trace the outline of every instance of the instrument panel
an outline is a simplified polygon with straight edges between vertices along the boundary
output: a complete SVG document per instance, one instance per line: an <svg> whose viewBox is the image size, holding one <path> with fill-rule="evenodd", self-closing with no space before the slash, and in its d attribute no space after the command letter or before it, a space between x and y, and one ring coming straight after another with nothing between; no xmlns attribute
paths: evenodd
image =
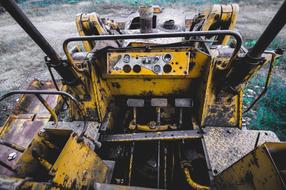
<svg viewBox="0 0 286 190"><path fill-rule="evenodd" d="M183 49L182 50L178 49L173 49L164 51L160 50L144 51L117 52L107 52L107 74L110 75L166 75L185 76L189 74L190 52Z"/></svg>

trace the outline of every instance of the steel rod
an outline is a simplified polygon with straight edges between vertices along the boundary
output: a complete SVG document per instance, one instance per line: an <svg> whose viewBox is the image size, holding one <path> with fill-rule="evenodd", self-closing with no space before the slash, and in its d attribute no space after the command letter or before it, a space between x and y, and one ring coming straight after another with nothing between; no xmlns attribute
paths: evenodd
<svg viewBox="0 0 286 190"><path fill-rule="evenodd" d="M132 175L132 169L133 165L134 153L135 143L134 141L131 145L131 150L130 157L129 168L128 179L129 177L128 182L129 187L131 185Z"/></svg>
<svg viewBox="0 0 286 190"><path fill-rule="evenodd" d="M159 190L160 186L160 148L161 150L160 145L160 139L158 142L158 147L157 162L157 187Z"/></svg>
<svg viewBox="0 0 286 190"><path fill-rule="evenodd" d="M167 144L165 144L164 151L164 189L167 189Z"/></svg>
<svg viewBox="0 0 286 190"><path fill-rule="evenodd" d="M57 127L58 121L58 117L56 113L45 100L41 95L36 95L36 96L38 99L44 106L49 112L53 118L54 119L54 123Z"/></svg>

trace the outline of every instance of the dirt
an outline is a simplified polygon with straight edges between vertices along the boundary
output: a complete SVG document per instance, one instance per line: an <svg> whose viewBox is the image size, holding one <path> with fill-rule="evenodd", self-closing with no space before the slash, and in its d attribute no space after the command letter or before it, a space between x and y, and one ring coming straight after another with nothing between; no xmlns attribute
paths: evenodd
<svg viewBox="0 0 286 190"><path fill-rule="evenodd" d="M33 78L42 79L50 79L47 69L44 63L44 54L40 49L20 27L16 23L9 14L0 14L0 64L1 68L0 83L0 95L9 90L14 89L24 89ZM102 16L121 20L126 18L135 12L136 8L132 6L108 4L98 4L91 2L82 2L77 4L52 6L37 8L24 6L24 11L43 35L58 52L63 56L62 44L63 40L71 36L77 35L75 23L75 17L77 13L97 11ZM242 3L240 6L240 11L237 25L237 29L242 35L244 39L257 39L274 15L282 1L274 1L277 3L268 3L266 6L261 3L259 5ZM192 15L199 10L209 7L211 5L206 5L197 7L193 6L176 6L172 5L168 8L165 8L170 17L178 17L178 13ZM0 103L0 115L7 114L7 110L10 110L16 98L11 98L8 103ZM278 39L286 39L286 27L279 33Z"/></svg>

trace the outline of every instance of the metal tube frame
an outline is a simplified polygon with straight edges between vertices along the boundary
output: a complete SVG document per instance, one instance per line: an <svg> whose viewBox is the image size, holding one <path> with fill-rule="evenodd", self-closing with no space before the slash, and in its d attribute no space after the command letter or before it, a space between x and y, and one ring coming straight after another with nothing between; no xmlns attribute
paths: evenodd
<svg viewBox="0 0 286 190"><path fill-rule="evenodd" d="M229 30L215 30L211 31L198 31L184 32L162 33L155 33L141 34L109 35L100 35L88 36L72 37L65 40L63 44L63 49L65 53L69 63L74 67L72 57L68 49L68 45L70 42L83 41L94 41L113 40L134 39L144 39L165 38L183 37L187 38L197 36L209 36L228 35L234 37L236 41L236 46L230 59L230 62L232 62L236 56L240 49L242 45L242 38L240 34L238 32Z"/></svg>
<svg viewBox="0 0 286 190"><path fill-rule="evenodd" d="M243 114L247 113L248 111L252 109L252 108L261 98L266 93L268 89L269 84L270 86L271 77L273 69L276 56L276 53L272 52L265 52L263 53L270 54L272 55L271 62L270 61L267 77L264 85L264 89L262 91L257 97L249 106L244 112L243 110Z"/></svg>

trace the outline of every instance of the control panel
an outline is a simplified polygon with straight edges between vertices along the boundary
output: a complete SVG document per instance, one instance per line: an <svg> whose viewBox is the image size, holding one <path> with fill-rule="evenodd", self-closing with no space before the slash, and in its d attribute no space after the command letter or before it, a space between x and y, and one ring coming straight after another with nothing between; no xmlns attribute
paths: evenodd
<svg viewBox="0 0 286 190"><path fill-rule="evenodd" d="M141 51L119 52L113 52L111 51L107 53L107 74L110 75L171 75L184 76L189 74L189 66L190 58L189 51L175 49L171 50L166 51Z"/></svg>

